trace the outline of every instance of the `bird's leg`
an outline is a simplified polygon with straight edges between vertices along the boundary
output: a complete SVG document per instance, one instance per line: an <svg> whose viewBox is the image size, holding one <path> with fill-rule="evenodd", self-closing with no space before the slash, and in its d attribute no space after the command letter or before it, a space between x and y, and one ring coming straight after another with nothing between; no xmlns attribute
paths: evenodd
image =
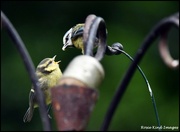
<svg viewBox="0 0 180 132"><path fill-rule="evenodd" d="M47 112L49 118L52 119L52 118L49 113L51 109L52 105L53 104L50 104L48 109Z"/></svg>

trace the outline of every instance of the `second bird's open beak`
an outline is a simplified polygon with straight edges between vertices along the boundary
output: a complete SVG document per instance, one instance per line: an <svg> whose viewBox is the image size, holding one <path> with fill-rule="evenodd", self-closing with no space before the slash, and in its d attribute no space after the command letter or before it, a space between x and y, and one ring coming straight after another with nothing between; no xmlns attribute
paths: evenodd
<svg viewBox="0 0 180 132"><path fill-rule="evenodd" d="M55 59L57 55L56 55L52 58L55 62Z"/></svg>
<svg viewBox="0 0 180 132"><path fill-rule="evenodd" d="M62 61L61 60L56 62L55 61L55 59L57 55L56 55L51 59L53 59L56 64L60 64L58 63Z"/></svg>
<svg viewBox="0 0 180 132"><path fill-rule="evenodd" d="M61 60L54 63L59 64L60 61L61 63Z"/></svg>

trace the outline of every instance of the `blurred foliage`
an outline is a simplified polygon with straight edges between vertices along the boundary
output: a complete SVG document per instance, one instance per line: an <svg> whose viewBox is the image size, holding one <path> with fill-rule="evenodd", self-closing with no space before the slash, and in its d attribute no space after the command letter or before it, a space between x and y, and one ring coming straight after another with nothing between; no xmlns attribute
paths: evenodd
<svg viewBox="0 0 180 132"><path fill-rule="evenodd" d="M1 1L1 9L11 21L23 40L31 56L35 66L43 59L47 57L53 57L56 53L57 59L61 60L60 66L63 72L69 62L76 56L82 53L76 49L67 49L65 53L61 50L62 46L62 38L66 31L76 24L84 22L86 18L89 14L94 14L101 17L105 20L108 32L108 36L107 41L109 45L118 42L122 43L125 51L133 57L148 33L161 19L175 13L179 10L179 1L142 1L138 2L124 1L98 1L94 2L60 1L45 1L40 2L26 1ZM1 130L25 131L43 130L41 121L38 109L35 110L33 118L30 123L23 123L23 117L28 107L28 96L31 85L30 79L18 52L6 31L2 28L1 35ZM179 127L179 70L172 70L167 67L162 60L159 54L158 45L158 39L150 48L139 65L147 76L154 93L162 126L175 126ZM141 126L157 126L154 112L147 86L138 70L137 69L117 109L109 128L109 130L141 130ZM128 58L123 55L115 56L105 56L101 62L105 71L105 78L99 88L99 99L91 116L86 130L99 130L113 96L131 62ZM169 46L171 54L175 59L179 58L179 31L173 27L169 34ZM54 118L52 121L53 130L57 130Z"/></svg>

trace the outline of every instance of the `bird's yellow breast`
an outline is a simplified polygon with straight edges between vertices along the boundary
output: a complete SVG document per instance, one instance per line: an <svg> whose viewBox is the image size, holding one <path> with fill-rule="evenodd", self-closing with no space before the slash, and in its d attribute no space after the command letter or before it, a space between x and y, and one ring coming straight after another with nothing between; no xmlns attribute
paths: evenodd
<svg viewBox="0 0 180 132"><path fill-rule="evenodd" d="M59 80L62 75L62 73L59 68L55 70L58 70L56 71L46 75L41 76L39 79L40 87L43 93L44 93L45 101L47 105L51 103L51 91L50 91L52 87L53 87L57 84ZM37 103L35 103L34 108L38 107Z"/></svg>
<svg viewBox="0 0 180 132"><path fill-rule="evenodd" d="M82 37L78 37L78 38L72 40L73 43L75 47L79 49L83 49L84 45L83 47L83 41Z"/></svg>

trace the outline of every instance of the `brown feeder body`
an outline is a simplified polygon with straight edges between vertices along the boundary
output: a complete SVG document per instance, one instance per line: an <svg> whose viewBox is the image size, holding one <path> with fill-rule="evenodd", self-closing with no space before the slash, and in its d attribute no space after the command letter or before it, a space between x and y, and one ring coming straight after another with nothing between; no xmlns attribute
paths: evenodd
<svg viewBox="0 0 180 132"><path fill-rule="evenodd" d="M66 69L63 73L63 75L56 86L51 89L51 93L53 110L57 125L58 130L61 131L81 131L85 130L86 127L90 117L92 111L98 98L98 93L97 89L101 82L104 77L104 72L103 68L99 62L94 58L90 56L80 55L73 59Z"/></svg>
<svg viewBox="0 0 180 132"><path fill-rule="evenodd" d="M91 113L96 102L98 98L98 93L96 89L95 89L73 85L60 85L51 89L52 96L52 100L53 110L55 117L57 125L59 131L83 131L86 127Z"/></svg>

